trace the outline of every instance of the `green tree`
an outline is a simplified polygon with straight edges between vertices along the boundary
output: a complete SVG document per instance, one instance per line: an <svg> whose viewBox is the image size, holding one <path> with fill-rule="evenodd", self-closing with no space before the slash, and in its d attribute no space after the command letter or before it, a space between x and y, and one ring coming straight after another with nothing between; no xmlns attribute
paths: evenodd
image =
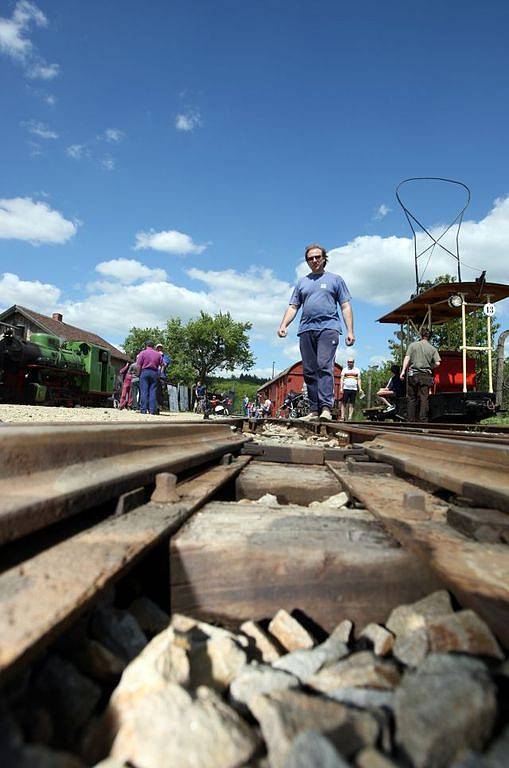
<svg viewBox="0 0 509 768"><path fill-rule="evenodd" d="M164 344L164 331L159 328L143 328L133 327L126 338L123 345L125 352L132 360L135 360L138 353L146 347L147 341L151 340L156 344L160 343Z"/></svg>
<svg viewBox="0 0 509 768"><path fill-rule="evenodd" d="M207 313L201 312L199 317L191 320L184 324L179 316L168 320L165 328L132 328L124 343L125 352L133 357L145 346L146 341L150 339L157 343L162 343L165 351L170 355L171 363L167 372L169 380L173 383L180 382L191 385L197 378L204 381L215 371L231 371L235 368L248 371L254 364L254 359L250 349L248 333L252 323L243 323L234 321L229 313L220 312L213 316Z"/></svg>
<svg viewBox="0 0 509 768"><path fill-rule="evenodd" d="M191 363L199 379L204 380L213 372L222 370L233 371L235 367L244 370L248 370L253 366L255 361L250 349L249 338L247 333L252 327L251 323L243 323L234 321L229 312L225 313L219 312L214 317L202 311L197 319L189 321L185 327L185 333L187 357Z"/></svg>

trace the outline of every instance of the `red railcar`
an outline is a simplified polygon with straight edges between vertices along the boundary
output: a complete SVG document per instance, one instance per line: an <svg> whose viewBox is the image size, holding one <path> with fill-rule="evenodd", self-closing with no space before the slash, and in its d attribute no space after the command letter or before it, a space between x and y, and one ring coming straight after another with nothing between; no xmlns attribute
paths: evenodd
<svg viewBox="0 0 509 768"><path fill-rule="evenodd" d="M271 416L275 416L278 411L282 406L287 394L292 390L298 394L302 393L302 388L304 381L302 360L295 363L280 373L273 379L261 386L257 391L262 401L269 397L272 402L272 409ZM334 396L336 401L339 397L340 385L340 379L342 368L339 364L334 363Z"/></svg>

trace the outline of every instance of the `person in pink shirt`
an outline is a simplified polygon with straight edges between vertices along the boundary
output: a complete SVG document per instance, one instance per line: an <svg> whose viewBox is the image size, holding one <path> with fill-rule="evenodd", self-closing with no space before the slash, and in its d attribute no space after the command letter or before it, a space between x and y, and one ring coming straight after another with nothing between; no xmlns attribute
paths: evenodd
<svg viewBox="0 0 509 768"><path fill-rule="evenodd" d="M131 407L132 405L131 383L133 375L138 374L138 369L136 363L131 363L128 368L125 374L120 400L119 409L122 409L126 407Z"/></svg>
<svg viewBox="0 0 509 768"><path fill-rule="evenodd" d="M155 415L157 411L157 390L158 372L163 360L162 353L154 349L154 343L151 341L147 341L146 348L139 353L137 358L136 363L140 371L140 391L141 413L147 413L147 409L151 414Z"/></svg>

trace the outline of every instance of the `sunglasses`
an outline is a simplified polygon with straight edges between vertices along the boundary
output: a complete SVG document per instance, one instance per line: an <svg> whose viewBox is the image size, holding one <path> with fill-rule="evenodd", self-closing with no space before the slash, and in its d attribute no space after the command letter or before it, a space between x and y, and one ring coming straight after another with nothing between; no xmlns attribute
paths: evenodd
<svg viewBox="0 0 509 768"><path fill-rule="evenodd" d="M314 256L306 257L306 259L308 262L313 261L320 261L323 257L323 255L318 255L320 256Z"/></svg>

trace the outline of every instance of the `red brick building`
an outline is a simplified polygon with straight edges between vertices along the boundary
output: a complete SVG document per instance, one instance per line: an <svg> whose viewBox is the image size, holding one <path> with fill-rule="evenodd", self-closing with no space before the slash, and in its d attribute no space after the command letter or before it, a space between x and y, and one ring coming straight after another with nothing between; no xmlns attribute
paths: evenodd
<svg viewBox="0 0 509 768"><path fill-rule="evenodd" d="M257 392L262 401L269 397L273 405L272 416L275 416L278 410L282 405L287 394L292 390L299 394L302 392L302 386L304 382L302 361L299 361L280 373L275 378L258 388ZM339 397L340 383L340 379L342 368L339 364L334 363L334 396L336 401Z"/></svg>

